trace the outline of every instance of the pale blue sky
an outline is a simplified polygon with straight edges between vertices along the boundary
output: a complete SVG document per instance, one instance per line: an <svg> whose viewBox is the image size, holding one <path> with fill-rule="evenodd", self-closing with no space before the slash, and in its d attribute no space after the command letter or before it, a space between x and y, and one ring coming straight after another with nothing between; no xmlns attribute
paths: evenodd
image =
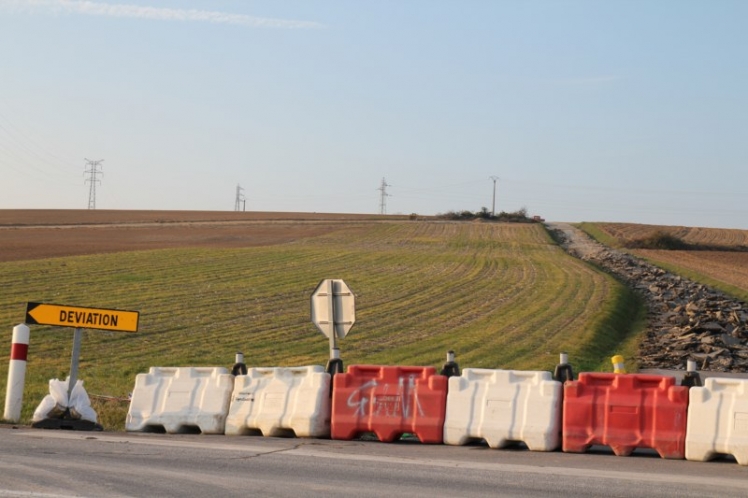
<svg viewBox="0 0 748 498"><path fill-rule="evenodd" d="M88 208L89 187L84 183L85 159L104 159L95 207L104 209L233 210L237 183L244 188L247 210L379 213L381 178L388 182L387 212L432 214L492 207L492 176L497 176L496 212L526 209L554 221L614 221L748 229L748 1L732 1L352 1L109 0L105 1L0 0L0 208Z"/></svg>

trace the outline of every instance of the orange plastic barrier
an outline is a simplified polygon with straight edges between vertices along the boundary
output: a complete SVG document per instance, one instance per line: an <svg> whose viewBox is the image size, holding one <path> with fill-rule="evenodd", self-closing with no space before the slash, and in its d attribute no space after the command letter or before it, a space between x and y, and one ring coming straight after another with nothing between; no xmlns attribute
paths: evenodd
<svg viewBox="0 0 748 498"><path fill-rule="evenodd" d="M688 387L676 386L674 377L636 374L581 373L578 380L566 382L564 387L562 449L566 452L585 452L592 444L609 445L615 454L621 456L629 455L635 448L651 448L657 451L662 458L681 459L685 457L686 420L688 401Z"/></svg>
<svg viewBox="0 0 748 498"><path fill-rule="evenodd" d="M331 421L331 438L349 440L364 432L373 432L380 441L391 442L405 433L413 433L423 443L442 443L446 407L447 377L437 374L434 367L414 367L351 365L344 374L334 375Z"/></svg>

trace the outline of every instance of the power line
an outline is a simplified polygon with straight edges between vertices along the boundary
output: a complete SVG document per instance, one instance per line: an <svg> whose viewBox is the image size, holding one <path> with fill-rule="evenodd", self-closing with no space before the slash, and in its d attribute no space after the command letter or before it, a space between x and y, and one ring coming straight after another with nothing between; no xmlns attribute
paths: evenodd
<svg viewBox="0 0 748 498"><path fill-rule="evenodd" d="M47 165L51 166L67 176L70 173L68 169L62 167L62 163L68 166L74 165L69 159L61 157L51 152L46 148L50 145L45 141L45 146L33 139L12 121L9 116L0 111L0 119L6 122L7 127L1 124L0 127L13 142L26 153L35 156ZM2 104L10 110L10 108L7 103L0 100L0 104ZM43 157L42 154L43 154L49 157Z"/></svg>
<svg viewBox="0 0 748 498"><path fill-rule="evenodd" d="M386 188L392 186L388 184L383 176L380 187L376 190L379 190L381 194L380 197L380 214L386 214L386 197L391 195L386 192Z"/></svg>
<svg viewBox="0 0 748 498"><path fill-rule="evenodd" d="M88 210L96 210L96 184L102 182L97 177L98 174L103 175L103 172L99 168L103 160L96 160L96 161L85 159L88 169L84 172L90 176L84 183L89 183L89 193Z"/></svg>

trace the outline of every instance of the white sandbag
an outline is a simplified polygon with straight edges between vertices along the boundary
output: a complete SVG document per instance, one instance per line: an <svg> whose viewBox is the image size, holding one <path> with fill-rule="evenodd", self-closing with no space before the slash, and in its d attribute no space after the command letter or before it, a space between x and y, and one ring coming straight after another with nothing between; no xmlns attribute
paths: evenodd
<svg viewBox="0 0 748 498"><path fill-rule="evenodd" d="M70 408L70 418L86 420L97 424L97 415L90 404L90 400L84 388L82 379L77 381L70 396L70 401L69 403L67 393L69 382L69 377L64 381L57 379L50 379L49 384L50 394L45 396L40 404L35 411L32 417L32 422L37 422L51 418L60 418L64 415L65 409Z"/></svg>
<svg viewBox="0 0 748 498"><path fill-rule="evenodd" d="M97 423L97 415L95 411L91 406L90 399L87 393L83 387L83 382L78 380L72 391L69 405L72 417L77 418L94 423Z"/></svg>
<svg viewBox="0 0 748 498"><path fill-rule="evenodd" d="M62 407L62 411L55 416L49 417L53 410L54 410L56 414L60 407L58 406L56 400L50 393L44 397L42 401L36 409L32 417L32 422L38 422L44 420L48 418L59 418L64 411L64 407Z"/></svg>

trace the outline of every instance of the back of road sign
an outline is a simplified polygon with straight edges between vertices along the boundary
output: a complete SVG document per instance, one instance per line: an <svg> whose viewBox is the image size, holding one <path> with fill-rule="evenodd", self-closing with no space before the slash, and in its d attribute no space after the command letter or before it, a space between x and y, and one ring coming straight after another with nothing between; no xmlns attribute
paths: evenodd
<svg viewBox="0 0 748 498"><path fill-rule="evenodd" d="M329 337L334 333L337 338L344 338L350 330L355 322L355 296L344 281L340 279L326 279L321 281L315 289L311 297L311 313L312 321L325 336Z"/></svg>

